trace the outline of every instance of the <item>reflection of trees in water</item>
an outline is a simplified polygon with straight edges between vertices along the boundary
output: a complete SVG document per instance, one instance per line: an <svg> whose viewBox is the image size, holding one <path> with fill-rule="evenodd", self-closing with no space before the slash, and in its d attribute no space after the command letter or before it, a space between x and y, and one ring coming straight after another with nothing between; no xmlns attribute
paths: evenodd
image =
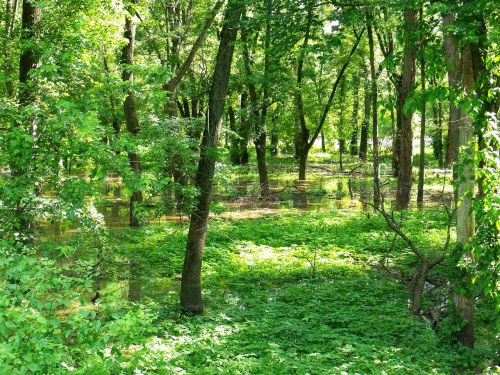
<svg viewBox="0 0 500 375"><path fill-rule="evenodd" d="M308 207L307 193L306 190L298 190L294 192L293 192L292 196L293 202L293 207L296 208L300 209L304 209Z"/></svg>

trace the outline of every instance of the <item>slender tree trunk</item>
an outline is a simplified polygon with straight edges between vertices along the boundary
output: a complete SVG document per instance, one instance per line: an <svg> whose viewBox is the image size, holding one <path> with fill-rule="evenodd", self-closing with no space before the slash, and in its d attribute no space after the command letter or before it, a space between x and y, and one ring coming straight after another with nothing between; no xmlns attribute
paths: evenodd
<svg viewBox="0 0 500 375"><path fill-rule="evenodd" d="M451 90L457 90L460 79L458 65L459 67L459 55L454 35L446 29L455 22L455 15L451 13L444 16L442 22L445 29L444 32L444 47L448 70L448 83ZM459 121L462 116L461 110L455 104L453 100L450 100L449 108L448 131L447 136L446 159L446 165L450 166L458 160L458 125Z"/></svg>
<svg viewBox="0 0 500 375"><path fill-rule="evenodd" d="M424 196L425 163L425 144L426 122L426 84L425 57L423 48L421 48L420 69L420 74L422 97L421 117L420 136L420 149L419 168L419 172L417 194L417 202L423 202ZM421 7L420 12L420 17L423 21L423 10Z"/></svg>
<svg viewBox="0 0 500 375"><path fill-rule="evenodd" d="M475 229L475 221L472 212L472 201L469 195L474 195L475 189L474 174L474 170L470 161L463 164L462 176L459 180L458 191L458 197L460 202L457 208L457 242L462 248L467 245L474 235ZM473 296L469 293L456 290L454 296L455 306L461 317L466 322L459 334L459 341L463 344L470 347L474 346L473 302ZM473 92L474 78L474 73L472 59L472 53L469 45L467 45L462 54L461 68L462 74L462 82L468 95ZM469 115L465 114L460 120L458 125L458 148L463 147L473 140L473 128L472 121ZM471 283L466 277L462 282Z"/></svg>
<svg viewBox="0 0 500 375"><path fill-rule="evenodd" d="M38 66L39 62L39 56L36 32L40 22L41 11L30 0L23 0L22 7L21 46L22 45L19 66L19 85L18 98L21 110L34 104L36 99L35 83L31 75ZM9 165L12 176L12 181L16 189L23 192L22 194L17 193L12 203L15 207L15 211L13 227L17 227L23 236L22 241L31 242L31 236L30 232L33 219L32 215L23 203L23 198L33 191L32 181L30 174L33 167L33 147L24 145L28 149L19 156L18 146L10 150L9 155ZM23 121L15 121L12 133L19 137L21 132L23 136L32 137L35 144L36 142L36 119L32 116L27 116L31 124L27 127Z"/></svg>
<svg viewBox="0 0 500 375"><path fill-rule="evenodd" d="M163 89L169 93L169 100L167 108L168 114L173 117L177 117L177 90L180 83L189 69L195 57L197 52L202 45L212 24L224 2L225 1L219 0L215 2L211 12L206 19L202 28L183 63L177 66L173 77L163 85ZM177 46L172 50L178 51Z"/></svg>
<svg viewBox="0 0 500 375"><path fill-rule="evenodd" d="M135 94L131 86L133 83L133 72L135 45L135 25L133 19L134 11L132 7L128 10L125 23L124 38L128 41L122 49L122 64L124 65L122 75L122 81L129 85L124 103L124 113L127 130L134 138L138 137L140 130L136 109L136 105ZM136 189L132 191L130 198L130 216L129 225L135 227L140 226L140 222L136 214L136 205L143 201L143 196L141 191ZM137 180L141 179L142 170L140 157L136 151L128 151L129 162L132 172Z"/></svg>
<svg viewBox="0 0 500 375"><path fill-rule="evenodd" d="M217 148L227 92L234 49L234 43L237 33L237 26L243 10L243 5L238 0L229 0L224 19L224 25L220 34L220 42L209 97L209 105L207 121L200 150L200 157L194 185L201 191L191 217L182 276L180 301L182 308L185 312L199 314L203 313L203 304L201 290L201 267L206 235L215 168L215 152Z"/></svg>
<svg viewBox="0 0 500 375"><path fill-rule="evenodd" d="M5 27L5 37L3 45L4 64L5 84L6 91L8 96L11 97L14 95L14 83L12 78L14 71L13 63L11 59L11 41L14 25L18 4L18 0L14 0L14 2L11 0L6 0L5 13L4 17Z"/></svg>
<svg viewBox="0 0 500 375"><path fill-rule="evenodd" d="M240 113L239 134L241 138L240 141L240 164L247 165L249 160L248 147L250 132L250 128L251 124L249 120L248 111L248 95L246 92L242 92L240 99Z"/></svg>
<svg viewBox="0 0 500 375"><path fill-rule="evenodd" d="M298 129L295 140L296 142L296 151L299 161L299 183L306 180L306 171L308 154L309 132L306 121L303 100L302 94L303 74L303 67L310 36L310 31L314 15L311 7L308 11L306 29L302 46L300 50L297 67L297 76L295 94L296 113L298 122Z"/></svg>
<svg viewBox="0 0 500 375"><path fill-rule="evenodd" d="M343 163L343 155L345 151L345 139L339 139L339 163L340 171L342 171L344 170Z"/></svg>
<svg viewBox="0 0 500 375"><path fill-rule="evenodd" d="M28 105L34 101L34 94L33 81L30 76L31 72L38 66L39 60L38 51L34 48L36 33L35 33L40 21L41 11L29 0L23 0L22 9L22 33L21 38L24 44L28 45L30 47L24 47L21 52L19 70L19 80L20 84L19 93L19 101L22 106Z"/></svg>
<svg viewBox="0 0 500 375"><path fill-rule="evenodd" d="M377 79L375 67L375 57L372 27L371 23L374 17L370 15L368 17L367 27L370 55L370 76L371 84L372 118L372 129L373 151L374 188L374 206L378 208L380 204L381 197L380 192L380 171L379 150L378 127L378 107L377 103L378 99L378 94Z"/></svg>
<svg viewBox="0 0 500 375"><path fill-rule="evenodd" d="M248 77L247 83L251 105L250 119L253 124L255 134L255 138L254 142L256 150L257 166L258 168L261 197L265 197L269 196L269 186L266 161L266 142L267 136L265 131L265 127L267 114L267 102L269 93L267 84L264 84L262 102L259 106L257 91L254 83L250 80L253 74L249 51L248 48L247 31L243 28L241 34L241 39L243 43L243 56L246 73ZM267 51L269 50L269 25L266 25L265 47L264 80L265 82L269 69L269 56Z"/></svg>
<svg viewBox="0 0 500 375"><path fill-rule="evenodd" d="M230 130L234 133L231 137L229 154L231 163L237 165L241 164L240 145L240 141L238 131L236 124L236 118L234 109L232 105L228 105L228 110L229 124Z"/></svg>
<svg viewBox="0 0 500 375"><path fill-rule="evenodd" d="M402 127L403 107L400 89L399 85L396 89L396 124L395 131L393 135L393 147L392 166L393 174L396 178L399 174L400 164L401 141Z"/></svg>
<svg viewBox="0 0 500 375"><path fill-rule="evenodd" d="M369 126L371 114L372 105L370 87L370 83L368 75L368 70L365 64L363 70L365 79L364 88L364 115L361 127L359 154L361 160L366 161L367 152L368 148L368 140Z"/></svg>
<svg viewBox="0 0 500 375"><path fill-rule="evenodd" d="M396 205L398 209L408 209L411 197L412 179L413 134L412 125L412 120L413 114L411 109L407 107L406 111L402 111L400 159L396 198ZM416 49L415 42L412 40L415 32L417 9L410 8L404 11L405 28L404 33L405 42L401 86L401 101L403 108L410 94L414 88L415 82L415 69Z"/></svg>
<svg viewBox="0 0 500 375"><path fill-rule="evenodd" d="M433 154L437 161L440 168L444 166L443 152L442 121L442 106L441 101L436 100L432 106L433 117L433 121L435 129L432 133L432 140Z"/></svg>
<svg viewBox="0 0 500 375"><path fill-rule="evenodd" d="M359 102L359 85L356 84L354 90L353 106L352 121L352 128L353 130L351 135L350 146L350 152L352 156L357 156L359 151L358 148L358 133L359 129L358 124Z"/></svg>

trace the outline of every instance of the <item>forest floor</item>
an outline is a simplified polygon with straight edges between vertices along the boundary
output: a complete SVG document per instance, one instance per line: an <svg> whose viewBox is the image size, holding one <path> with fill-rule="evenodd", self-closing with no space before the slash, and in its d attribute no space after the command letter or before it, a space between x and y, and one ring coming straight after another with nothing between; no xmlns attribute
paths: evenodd
<svg viewBox="0 0 500 375"><path fill-rule="evenodd" d="M342 178L331 184L331 177L315 175L313 181L322 180L322 184L311 184L308 207L299 205L292 189L286 202L281 202L278 210L258 209L258 215L231 215L225 210L238 210L229 203L239 199L236 191L232 200L215 203L215 213L210 220L203 265L203 294L206 310L204 316L184 316L179 309L179 287L188 221L165 221L136 229L119 226L110 230L107 277L102 283L100 306L114 317L140 312L143 328L131 326L126 334L134 338L129 351L119 353L120 371L133 374L418 374L495 373L495 356L499 349L494 336L495 326L493 301L480 301L477 310L478 343L475 351L460 347L451 339L453 327L450 316L441 320L436 331L430 319L409 315L408 292L405 285L387 274L380 266L381 262L405 274L415 263L414 257L387 229L384 220L350 198L354 185L357 195L363 193L362 179L352 185ZM446 213L432 204L430 209L408 211L402 219L402 227L423 250L432 251L441 249L446 235ZM437 267L431 278L437 284L443 284L446 268ZM424 300L423 309L427 309L433 301L443 301L443 295L430 293ZM315 195L319 200L334 194L336 204L314 206ZM328 183L336 188L336 193L329 192ZM230 183L224 192L237 185ZM137 302L126 302L132 296Z"/></svg>
<svg viewBox="0 0 500 375"><path fill-rule="evenodd" d="M389 255L390 240L385 234L385 226L382 221L353 210L339 210L327 213L269 215L259 219L241 220L215 219L211 221L206 245L203 280L206 315L199 317L187 317L180 314L178 307L178 275L181 271L187 225L171 224L150 227L137 231L119 231L112 236L117 256L139 263L139 280L120 280L119 275L104 292L108 299L127 295L127 286L140 284L144 298L136 308L145 309L155 316L152 334L139 342L133 357L144 374L168 373L208 374L456 374L463 365L482 370L494 354L488 340L480 342L477 350L469 351L452 344L447 336L446 321L438 334L433 330L431 322L409 315L407 288L381 271L377 265L386 256L403 268L411 265L414 258L398 243ZM419 227L415 240L422 245L438 246L444 234L443 215L438 212L413 213L408 219L407 226L414 234ZM491 322L486 315L481 325L486 333ZM116 275L125 274L118 269Z"/></svg>

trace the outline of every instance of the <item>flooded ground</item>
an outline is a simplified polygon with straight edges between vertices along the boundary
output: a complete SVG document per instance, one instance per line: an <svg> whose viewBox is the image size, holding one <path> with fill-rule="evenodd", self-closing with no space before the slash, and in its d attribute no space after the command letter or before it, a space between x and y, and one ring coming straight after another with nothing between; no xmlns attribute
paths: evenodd
<svg viewBox="0 0 500 375"><path fill-rule="evenodd" d="M255 219L265 215L304 212L333 211L339 209L361 209L368 214L372 212L369 202L373 201L373 178L360 175L337 175L325 168L316 168L310 182L299 183L285 179L270 179L271 196L266 199L259 199L259 185L254 181L242 179L226 183L219 183L214 188L212 217L234 220ZM179 290L180 280L179 275L173 277L153 276L143 269L134 260L125 260L121 264L114 264L115 276L102 278L97 284L96 290L112 283L115 292L127 299L135 301L145 297L158 298ZM113 232L118 233L129 229L129 205L126 193L119 177L111 176L107 181L102 197L96 209L103 215L107 228ZM76 230L58 222L40 225L39 232L41 241L63 243L71 239ZM426 200L421 209L433 208L451 200L451 191L434 184L426 189ZM172 208L166 214L154 215L154 206L146 209L151 211L146 225L157 224L164 222L175 222L187 224L189 219L187 215L182 215ZM392 203L395 193L396 181L391 175L383 175L382 180L382 192L389 207ZM172 193L171 200L175 200Z"/></svg>

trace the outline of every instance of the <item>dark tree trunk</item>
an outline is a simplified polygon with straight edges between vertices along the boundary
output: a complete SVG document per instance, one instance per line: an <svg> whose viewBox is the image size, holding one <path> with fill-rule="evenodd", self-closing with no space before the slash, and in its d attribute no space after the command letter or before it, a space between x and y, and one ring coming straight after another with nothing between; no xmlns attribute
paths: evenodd
<svg viewBox="0 0 500 375"><path fill-rule="evenodd" d="M207 121L200 150L200 157L195 179L195 185L200 193L192 215L189 229L182 276L180 302L183 310L190 313L203 314L203 304L201 290L201 267L206 235L215 168L215 152L217 148L227 92L234 49L234 43L237 33L237 26L242 14L243 6L238 0L229 0L224 19L224 25L220 34L220 43L217 55L209 97L209 105Z"/></svg>
<svg viewBox="0 0 500 375"><path fill-rule="evenodd" d="M392 164L393 174L396 178L399 174L400 164L401 141L402 127L403 107L402 100L400 92L400 87L398 86L396 90L396 122L395 131L393 135L393 149Z"/></svg>
<svg viewBox="0 0 500 375"><path fill-rule="evenodd" d="M237 165L241 164L240 145L240 141L237 127L236 122L236 118L234 109L230 104L228 107L229 126L230 130L234 133L231 137L229 155L231 163Z"/></svg>
<svg viewBox="0 0 500 375"><path fill-rule="evenodd" d="M453 100L450 99L446 153L446 165L450 166L458 160L458 125L459 121L462 116L461 110L455 104ZM459 55L454 35L447 30L444 30L444 47L448 70L448 82L451 90L456 90L458 87L460 78L459 73ZM455 17L453 13L444 16L442 22L445 29L454 23Z"/></svg>
<svg viewBox="0 0 500 375"><path fill-rule="evenodd" d="M4 31L5 35L3 46L4 64L3 63L5 77L5 81L4 81L7 94L11 98L14 94L14 84L13 79L14 71L13 62L11 59L11 41L14 28L14 24L16 16L18 4L18 0L14 0L14 2L11 0L7 0L6 2L4 19L5 27Z"/></svg>
<svg viewBox="0 0 500 375"><path fill-rule="evenodd" d="M248 113L248 94L245 92L241 94L240 101L240 122L239 126L240 144L239 148L240 152L240 164L248 164L249 159L248 148L250 129L251 124L250 123Z"/></svg>
<svg viewBox="0 0 500 375"><path fill-rule="evenodd" d="M377 103L378 99L378 94L377 79L375 65L375 57L372 27L371 23L374 17L370 16L368 18L367 27L370 55L370 70L371 92L372 116L372 131L373 153L374 186L374 206L378 208L380 205L381 198L380 191L380 171L379 150L378 127L378 107Z"/></svg>
<svg viewBox="0 0 500 375"><path fill-rule="evenodd" d="M122 79L125 83L129 85L124 103L124 112L127 131L135 138L139 136L140 128L136 108L136 104L135 95L132 87L133 81L133 72L135 44L135 25L133 21L133 8L130 8L126 17L124 37L128 42L122 49L122 62L123 66ZM141 203L143 200L142 192L139 190L133 190L130 199L130 216L129 225L135 227L140 226L140 222L136 214L136 205ZM142 170L140 157L136 151L129 151L128 154L130 167L137 180L141 179Z"/></svg>
<svg viewBox="0 0 500 375"><path fill-rule="evenodd" d="M324 154L326 151L326 146L324 130L322 128L321 133L321 149Z"/></svg>
<svg viewBox="0 0 500 375"><path fill-rule="evenodd" d="M30 105L34 104L36 97L35 83L31 75L38 66L39 62L39 57L36 33L40 20L41 11L29 0L24 0L22 4L21 47L21 51L19 69L19 85L18 98L21 109ZM18 191L24 191L24 194L16 194L13 203L15 210L12 226L21 231L22 237L21 241L31 242L31 226L33 219L32 215L23 203L23 198L34 190L30 176L30 169L36 167L33 163L33 147L30 147L28 152L18 156L18 147L14 146L9 153L9 166L12 176L12 181ZM18 131L32 137L34 142L36 142L36 120L32 115L28 116L30 123L27 127L23 121L15 121L14 124Z"/></svg>
<svg viewBox="0 0 500 375"><path fill-rule="evenodd" d="M247 31L243 28L241 34L241 39L243 43L243 56L246 73L248 77L247 82L251 106L250 119L253 125L255 136L254 144L255 144L259 181L261 193L261 197L266 197L270 195L266 159L266 141L267 137L265 128L267 115L267 103L269 95L268 83L266 81L269 72L270 64L269 56L270 40L270 29L269 18L267 16L265 38L264 65L264 77L262 101L260 106L256 86L251 80L252 74L252 65L248 48ZM272 10L270 7L271 3L268 2L268 13L270 14Z"/></svg>
<svg viewBox="0 0 500 375"><path fill-rule="evenodd" d="M350 152L352 156L357 156L359 151L358 146L358 135L359 129L358 124L359 102L359 85L356 84L354 90L353 108L352 119L352 133L350 143Z"/></svg>
<svg viewBox="0 0 500 375"><path fill-rule="evenodd" d="M443 134L442 123L442 105L441 101L434 102L432 107L433 115L433 121L435 129L432 133L432 140L433 154L435 158L438 162L439 167L441 168L444 166L443 149L443 137L442 132Z"/></svg>
<svg viewBox="0 0 500 375"><path fill-rule="evenodd" d="M402 111L400 156L396 200L396 205L398 209L407 209L410 205L412 182L412 174L413 138L412 121L413 113L410 107ZM417 9L410 8L404 11L404 18L405 24L404 35L405 43L404 48L403 67L401 79L401 104L403 108L411 92L413 91L415 83L415 70L416 48L415 42L412 40L415 33Z"/></svg>
<svg viewBox="0 0 500 375"><path fill-rule="evenodd" d="M345 139L340 139L339 142L339 163L340 171L342 171L344 170L343 163L343 157L345 150Z"/></svg>
<svg viewBox="0 0 500 375"><path fill-rule="evenodd" d="M420 147L419 168L419 172L417 194L417 202L423 202L424 198L424 190L425 168L425 145L426 123L426 82L425 57L423 48L421 46L420 70L420 74L422 97L421 117L420 136ZM420 12L420 17L423 21L423 10L421 7Z"/></svg>
<svg viewBox="0 0 500 375"><path fill-rule="evenodd" d="M370 82L368 76L368 70L365 64L363 70L365 79L364 88L364 114L361 128L359 154L361 160L366 161L367 152L368 148L368 140L369 126L371 114L372 105L370 89Z"/></svg>
<svg viewBox="0 0 500 375"><path fill-rule="evenodd" d="M22 9L22 33L21 38L25 45L21 52L19 70L19 81L20 85L19 90L19 100L21 105L24 106L30 104L34 99L34 94L33 81L30 77L30 73L38 66L39 60L38 52L34 46L35 45L36 29L40 20L41 11L29 0L23 0Z"/></svg>

